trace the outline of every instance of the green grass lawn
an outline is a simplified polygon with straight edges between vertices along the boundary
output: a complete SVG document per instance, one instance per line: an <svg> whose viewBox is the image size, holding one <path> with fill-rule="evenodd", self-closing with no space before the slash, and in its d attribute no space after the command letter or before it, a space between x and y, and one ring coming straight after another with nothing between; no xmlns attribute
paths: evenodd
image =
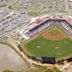
<svg viewBox="0 0 72 72"><path fill-rule="evenodd" d="M53 69L49 69L44 72L61 72L58 68L54 67Z"/></svg>
<svg viewBox="0 0 72 72"><path fill-rule="evenodd" d="M28 13L28 15L33 16L38 16L44 13L40 12L32 12L32 11Z"/></svg>
<svg viewBox="0 0 72 72"><path fill-rule="evenodd" d="M49 69L47 67L42 67L42 66L36 67L36 68L32 68L27 70L27 71L25 71L25 72L62 72L58 69L56 67L52 69ZM24 71L23 72L24 72Z"/></svg>
<svg viewBox="0 0 72 72"><path fill-rule="evenodd" d="M40 57L44 56L55 57L58 59L66 58L67 57L72 56L72 41L67 35L65 38L58 40L54 40L46 39L43 35L43 31L39 36L34 39L33 39L25 44L24 45L27 51L32 55ZM56 31L52 30L53 32L51 32L52 34L54 31L54 35L55 34L58 34L59 32L58 33L56 29L54 30ZM48 31L48 30L47 29L47 31ZM65 34L65 33L64 32L64 34Z"/></svg>
<svg viewBox="0 0 72 72"><path fill-rule="evenodd" d="M54 72L62 72L56 67L53 68Z"/></svg>
<svg viewBox="0 0 72 72"><path fill-rule="evenodd" d="M54 72L50 69L49 69L44 72Z"/></svg>
<svg viewBox="0 0 72 72"><path fill-rule="evenodd" d="M53 35L57 35L61 33L58 29L54 29L48 32Z"/></svg>
<svg viewBox="0 0 72 72"><path fill-rule="evenodd" d="M70 38L65 38L62 40L48 40L41 36L39 36L39 37L29 42L24 46L26 46L26 50L31 53L31 54L39 57L44 56L51 56L52 57L53 56L57 58L63 58L69 56L71 56L72 54L72 40L68 39Z"/></svg>

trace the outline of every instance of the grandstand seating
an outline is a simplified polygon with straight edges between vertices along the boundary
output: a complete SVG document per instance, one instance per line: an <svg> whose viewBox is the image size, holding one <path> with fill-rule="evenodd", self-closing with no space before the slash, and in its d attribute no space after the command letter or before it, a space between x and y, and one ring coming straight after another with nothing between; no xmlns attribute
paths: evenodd
<svg viewBox="0 0 72 72"><path fill-rule="evenodd" d="M31 29L26 33L24 34L30 37L34 36L35 35L46 28L50 26L62 26L65 30L69 31L72 36L72 25L70 24L69 23L69 22L63 19L64 20L60 19L49 19L47 20L42 23Z"/></svg>

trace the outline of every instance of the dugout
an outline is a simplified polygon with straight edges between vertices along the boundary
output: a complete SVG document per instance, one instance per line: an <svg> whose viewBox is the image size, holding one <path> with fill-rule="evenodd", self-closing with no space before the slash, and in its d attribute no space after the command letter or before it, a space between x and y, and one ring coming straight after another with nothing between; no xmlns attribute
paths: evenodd
<svg viewBox="0 0 72 72"><path fill-rule="evenodd" d="M55 57L42 57L42 63L54 64L56 63Z"/></svg>

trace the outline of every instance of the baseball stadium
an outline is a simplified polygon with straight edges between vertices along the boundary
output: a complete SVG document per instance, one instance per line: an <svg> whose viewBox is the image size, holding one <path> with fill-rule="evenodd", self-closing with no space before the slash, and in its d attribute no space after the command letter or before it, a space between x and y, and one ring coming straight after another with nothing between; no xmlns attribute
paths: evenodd
<svg viewBox="0 0 72 72"><path fill-rule="evenodd" d="M25 50L27 54L29 54L31 56L35 57L40 58L42 59L44 63L48 63L44 61L48 61L50 58L50 62L51 60L54 61L50 63L55 63L55 61L58 61L64 59L70 58L72 55L72 39L71 35L72 37L72 32L71 27L72 29L72 23L71 25L70 21L65 18L65 19L60 16L61 17L57 18L54 16L52 17L54 18L46 17L42 19L37 19L36 22L37 26L32 27L31 25L32 28L30 28L22 33L27 37L29 38L25 38L28 40L24 42L26 43L23 43L23 45L24 49L22 50Z"/></svg>
<svg viewBox="0 0 72 72"><path fill-rule="evenodd" d="M72 72L72 0L0 0L0 72Z"/></svg>

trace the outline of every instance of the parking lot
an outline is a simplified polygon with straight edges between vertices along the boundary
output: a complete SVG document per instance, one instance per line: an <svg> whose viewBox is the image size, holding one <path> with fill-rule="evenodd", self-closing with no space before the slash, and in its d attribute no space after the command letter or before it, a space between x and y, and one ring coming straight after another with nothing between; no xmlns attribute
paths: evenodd
<svg viewBox="0 0 72 72"><path fill-rule="evenodd" d="M20 27L27 25L30 21L29 17L26 16L28 15L22 14L16 14L14 11L6 9L1 9L0 12L0 39L5 38L3 37L9 36L16 33L18 29L19 31Z"/></svg>

